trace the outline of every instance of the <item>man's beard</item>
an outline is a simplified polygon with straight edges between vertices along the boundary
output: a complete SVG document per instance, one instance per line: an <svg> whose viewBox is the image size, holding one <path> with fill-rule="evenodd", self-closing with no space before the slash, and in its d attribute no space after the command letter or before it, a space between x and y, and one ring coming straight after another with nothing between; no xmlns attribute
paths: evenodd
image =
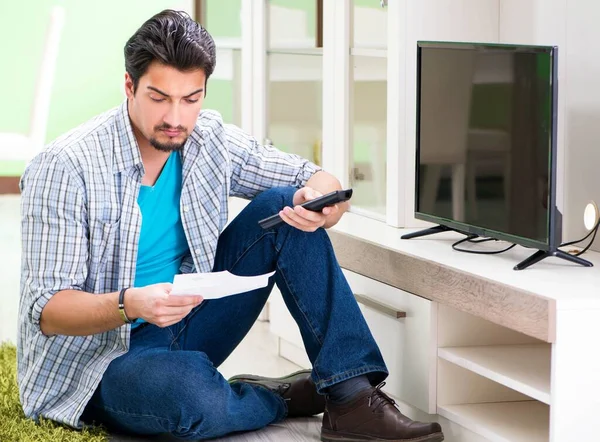
<svg viewBox="0 0 600 442"><path fill-rule="evenodd" d="M150 138L149 143L155 148L160 151L165 152L181 151L183 148L187 139L180 143L169 142L165 143L160 142L155 138Z"/></svg>
<svg viewBox="0 0 600 442"><path fill-rule="evenodd" d="M163 143L159 141L156 138L152 137L149 140L150 144L159 151L166 152L181 151L183 148L187 139L180 143L172 142ZM164 124L153 128L157 131L173 129L173 127ZM184 127L180 126L175 129L180 131L184 134L188 132Z"/></svg>

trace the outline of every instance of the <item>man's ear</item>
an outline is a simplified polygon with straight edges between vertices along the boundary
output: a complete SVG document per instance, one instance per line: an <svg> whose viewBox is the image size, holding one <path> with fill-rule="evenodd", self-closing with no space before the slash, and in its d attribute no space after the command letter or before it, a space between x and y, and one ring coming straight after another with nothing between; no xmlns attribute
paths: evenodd
<svg viewBox="0 0 600 442"><path fill-rule="evenodd" d="M128 99L133 99L135 94L134 85L133 79L132 79L130 75L126 71L125 76L125 92Z"/></svg>

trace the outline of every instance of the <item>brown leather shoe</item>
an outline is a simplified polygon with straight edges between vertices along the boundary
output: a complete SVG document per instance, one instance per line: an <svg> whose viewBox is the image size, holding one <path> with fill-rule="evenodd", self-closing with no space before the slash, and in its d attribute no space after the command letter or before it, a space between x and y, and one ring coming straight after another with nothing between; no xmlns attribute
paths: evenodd
<svg viewBox="0 0 600 442"><path fill-rule="evenodd" d="M321 440L327 442L335 442L339 441L350 442L375 441L414 442L441 442L444 438L441 427L438 423L422 423L411 420L400 412L395 405L395 401L380 390L386 383L381 384L367 391L349 403L340 405L327 401L321 433Z"/></svg>
<svg viewBox="0 0 600 442"><path fill-rule="evenodd" d="M286 376L278 378L271 378L252 375L238 375L228 379L228 383L243 382L260 385L269 389L281 395L286 402L288 409L287 417L308 417L323 413L325 409L325 396L317 393L317 389L311 377L311 370L302 370Z"/></svg>

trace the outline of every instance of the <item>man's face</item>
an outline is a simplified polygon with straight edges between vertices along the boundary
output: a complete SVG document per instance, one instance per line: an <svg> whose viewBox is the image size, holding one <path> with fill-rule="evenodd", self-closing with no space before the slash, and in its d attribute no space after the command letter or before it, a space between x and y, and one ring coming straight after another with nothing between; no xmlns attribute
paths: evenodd
<svg viewBox="0 0 600 442"><path fill-rule="evenodd" d="M137 136L141 136L148 140L153 147L159 150L167 152L181 150L188 137L195 126L204 99L206 78L203 70L182 72L173 67L154 62L149 67L147 71L140 79L135 94L133 90L133 81L127 72L125 84L130 116Z"/></svg>

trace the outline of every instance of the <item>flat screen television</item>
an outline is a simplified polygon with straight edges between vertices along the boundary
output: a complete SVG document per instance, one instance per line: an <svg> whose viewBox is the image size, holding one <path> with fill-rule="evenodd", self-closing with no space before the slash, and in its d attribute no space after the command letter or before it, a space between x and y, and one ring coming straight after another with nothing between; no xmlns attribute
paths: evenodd
<svg viewBox="0 0 600 442"><path fill-rule="evenodd" d="M417 93L415 218L439 224L439 226L403 236L411 238L445 230L455 230L469 235L493 238L537 249L538 253L514 268L524 268L548 256L557 256L585 265L589 262L560 251L562 220L556 203L557 55L557 47L494 44L421 41L417 43Z"/></svg>

